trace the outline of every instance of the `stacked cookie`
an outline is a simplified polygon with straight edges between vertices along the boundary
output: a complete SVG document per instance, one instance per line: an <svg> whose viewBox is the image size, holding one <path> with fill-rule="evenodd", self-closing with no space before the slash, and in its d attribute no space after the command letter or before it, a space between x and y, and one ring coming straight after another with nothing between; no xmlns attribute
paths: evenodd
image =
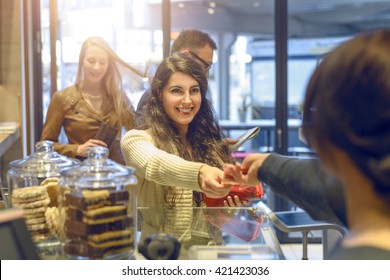
<svg viewBox="0 0 390 280"><path fill-rule="evenodd" d="M23 208L25 212L25 222L30 233L34 241L42 240L47 238L50 234L47 223L46 222L45 213L50 202L50 199L47 190L46 186L31 186L13 190L11 200L13 206Z"/></svg>
<svg viewBox="0 0 390 280"><path fill-rule="evenodd" d="M46 222L47 222L50 233L51 233L58 238L64 238L63 225L63 220L64 214L59 211L58 204L58 189L59 177L49 177L41 182L40 186L46 187L50 200L48 207L45 213Z"/></svg>
<svg viewBox="0 0 390 280"><path fill-rule="evenodd" d="M65 204L67 208L66 214L67 216L64 228L67 240L64 246L64 252L69 255L85 257L92 259L112 258L116 255L124 254L134 249L134 238L133 234L134 226L134 220L126 214L129 200L129 192L122 190L84 190L71 192L65 195Z"/></svg>
<svg viewBox="0 0 390 280"><path fill-rule="evenodd" d="M49 177L42 181L40 185L43 186L45 186L47 189L48 194L50 198L50 204L47 206L52 207L57 207L58 205L57 199L58 187L59 178L57 177Z"/></svg>

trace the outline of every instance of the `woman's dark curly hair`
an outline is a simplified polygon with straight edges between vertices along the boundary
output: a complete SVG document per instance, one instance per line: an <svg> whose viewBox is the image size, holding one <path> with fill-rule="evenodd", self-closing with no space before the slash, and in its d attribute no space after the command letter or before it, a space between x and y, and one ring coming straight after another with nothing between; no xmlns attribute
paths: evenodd
<svg viewBox="0 0 390 280"><path fill-rule="evenodd" d="M206 96L208 85L207 78L200 64L188 56L179 53L175 53L162 61L157 70L151 85L152 93L149 98L146 114L144 114L144 125L140 128L144 129L151 128L156 144L158 148L170 153L177 153L181 157L189 160L206 163L212 166L222 168L224 162L233 162L232 158L230 154L229 146L223 141L223 135L218 125L216 116L212 106ZM181 72L194 78L199 84L202 99L199 111L190 124L186 138L192 152L192 157L188 152L187 146L179 136L179 131L166 113L163 108L161 96L164 88L168 83L172 75L177 72Z"/></svg>
<svg viewBox="0 0 390 280"><path fill-rule="evenodd" d="M206 96L208 85L207 78L201 65L190 57L179 53L175 53L161 62L152 81L151 89L152 93L148 98L147 108L142 117L140 129L151 129L154 140L158 148L172 154L176 154L187 160L205 163L211 166L222 168L224 162L233 162L228 144L222 140L223 135L218 125L216 116L212 106ZM178 72L182 73L192 77L198 82L201 94L201 103L199 111L189 125L185 141L180 136L179 131L171 119L163 109L162 100L163 89L168 83L172 75ZM169 202L166 196L166 202L171 206L175 206L176 198L182 194L176 193ZM200 193L194 191L194 201L199 207L201 199ZM174 188L167 187L174 191Z"/></svg>
<svg viewBox="0 0 390 280"><path fill-rule="evenodd" d="M304 108L303 125L303 132L306 139L316 147L320 154L326 155L326 144L331 143L346 152L356 164L363 174L373 181L376 192L381 195L386 196L390 199L390 51L390 29L361 34L341 45L328 54L313 74L307 89Z"/></svg>

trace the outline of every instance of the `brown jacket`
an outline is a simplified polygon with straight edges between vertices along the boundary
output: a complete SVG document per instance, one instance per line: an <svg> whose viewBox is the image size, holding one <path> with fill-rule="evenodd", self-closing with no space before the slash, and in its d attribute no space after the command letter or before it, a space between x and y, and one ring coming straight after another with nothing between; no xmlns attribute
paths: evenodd
<svg viewBox="0 0 390 280"><path fill-rule="evenodd" d="M72 86L55 93L52 97L48 110L45 124L42 131L41 140L50 140L54 142L55 150L59 153L69 157L76 158L77 146L84 143L90 139L94 139L101 124L104 123L116 127L119 131L115 140L110 149L109 158L121 164L125 164L120 148L120 141L122 126L127 130L134 128L135 122L135 114L134 109L128 98L125 99L125 111L120 119L123 123L121 128L118 120L117 122L113 104L104 96L101 112L95 111L85 100L75 86ZM58 142L62 126L68 139L68 144L63 144Z"/></svg>

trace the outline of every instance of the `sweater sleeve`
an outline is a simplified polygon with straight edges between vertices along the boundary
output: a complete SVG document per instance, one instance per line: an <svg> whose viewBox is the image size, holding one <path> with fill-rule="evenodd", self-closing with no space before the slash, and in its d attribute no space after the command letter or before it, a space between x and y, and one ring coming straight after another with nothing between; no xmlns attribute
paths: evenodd
<svg viewBox="0 0 390 280"><path fill-rule="evenodd" d="M345 226L346 224L344 189L340 181L325 173L318 159L301 159L283 156L275 154L271 154L264 162L258 172L258 179L262 181L271 187L272 191L286 199L291 201L307 212L313 219L336 223Z"/></svg>
<svg viewBox="0 0 390 280"><path fill-rule="evenodd" d="M145 131L133 129L127 132L124 136L121 142L121 148L127 165L134 167L136 169L137 175L149 181L152 181L160 185L165 185L177 187L186 187L197 191L201 191L198 181L198 175L200 168L205 164L203 163L193 162L185 160L178 156L166 152L157 148L153 143L152 137Z"/></svg>

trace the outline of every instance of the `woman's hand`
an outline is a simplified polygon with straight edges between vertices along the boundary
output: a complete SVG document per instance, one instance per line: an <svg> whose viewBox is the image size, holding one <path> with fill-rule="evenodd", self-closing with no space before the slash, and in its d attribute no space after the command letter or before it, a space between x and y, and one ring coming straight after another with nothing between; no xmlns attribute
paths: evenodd
<svg viewBox="0 0 390 280"><path fill-rule="evenodd" d="M224 206L227 207L241 207L246 206L250 203L248 202L250 201L246 200L241 201L239 197L236 194L234 197L230 196L229 195L225 201L224 199Z"/></svg>
<svg viewBox="0 0 390 280"><path fill-rule="evenodd" d="M242 164L238 163L234 164L225 164L224 169L224 176L223 183L228 184L239 184L243 187L247 187L256 185L260 183L260 181L257 177L258 170L262 165L264 161L270 154L251 154L243 160Z"/></svg>
<svg viewBox="0 0 390 280"><path fill-rule="evenodd" d="M86 157L87 157L88 154L88 150L90 147L99 146L107 147L106 143L100 140L93 139L89 139L88 141L83 144L79 145L77 148L77 156Z"/></svg>
<svg viewBox="0 0 390 280"><path fill-rule="evenodd" d="M221 184L224 175L223 171L215 167L207 166L209 165L205 165L200 168L198 178L200 187L207 197L212 198L220 198L226 196L229 192L232 186L228 184Z"/></svg>

